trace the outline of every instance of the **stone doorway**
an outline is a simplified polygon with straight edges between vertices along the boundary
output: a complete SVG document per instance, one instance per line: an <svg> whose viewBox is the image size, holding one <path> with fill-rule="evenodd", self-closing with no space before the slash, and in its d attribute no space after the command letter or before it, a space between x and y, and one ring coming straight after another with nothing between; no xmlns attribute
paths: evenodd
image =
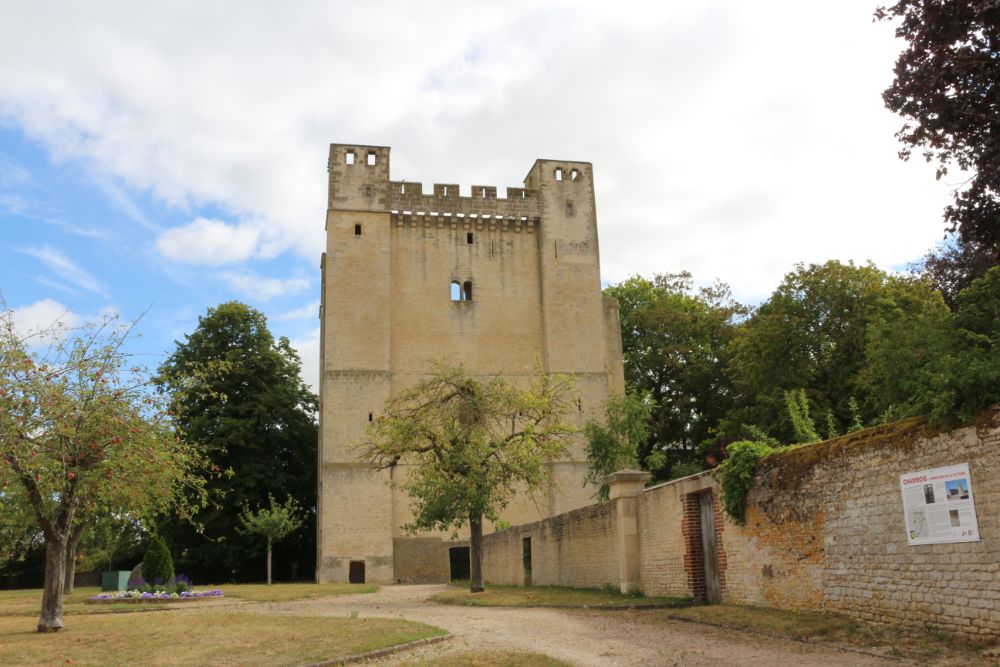
<svg viewBox="0 0 1000 667"><path fill-rule="evenodd" d="M365 561L350 561L349 566L349 583L354 584L361 584L365 583Z"/></svg>
<svg viewBox="0 0 1000 667"><path fill-rule="evenodd" d="M470 579L470 547L449 547L450 577L451 581L464 581Z"/></svg>

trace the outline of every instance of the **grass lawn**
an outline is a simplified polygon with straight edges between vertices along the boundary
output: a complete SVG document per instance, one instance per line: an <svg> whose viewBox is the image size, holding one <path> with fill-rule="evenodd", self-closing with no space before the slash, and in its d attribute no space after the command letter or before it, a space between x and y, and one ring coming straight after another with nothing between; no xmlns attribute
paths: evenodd
<svg viewBox="0 0 1000 667"><path fill-rule="evenodd" d="M366 584L312 583L296 583L274 584L270 586L263 584L228 584L196 587L197 590L220 588L226 597L259 602L281 602L338 595L373 593L378 590L378 586Z"/></svg>
<svg viewBox="0 0 1000 667"><path fill-rule="evenodd" d="M336 595L372 593L378 590L378 586L361 584L340 584L288 583L269 586L262 584L239 584L199 586L195 590L222 589L224 593L223 601L228 598L259 602L282 602ZM130 612L160 610L168 606L158 603L103 603L99 605L84 605L85 599L101 592L98 587L80 587L64 599L64 615L90 614L126 611ZM40 611L42 593L41 589L0 590L0 616L37 616ZM169 604L171 608L179 604L189 607L204 602L199 601ZM218 600L221 598L208 598L208 600Z"/></svg>
<svg viewBox="0 0 1000 667"><path fill-rule="evenodd" d="M196 664L229 665L299 665L372 650L446 633L442 630L420 623L393 619L293 616L215 611L207 610L190 613L180 612L78 615L67 619L65 630L55 634L37 634L32 620L21 617L0 617L0 664L49 665L58 663L80 665L136 664L151 665Z"/></svg>
<svg viewBox="0 0 1000 667"><path fill-rule="evenodd" d="M424 666L429 667L570 667L567 663L536 653L486 651L488 652L469 652L436 658L432 658L404 663L406 667Z"/></svg>
<svg viewBox="0 0 1000 667"><path fill-rule="evenodd" d="M0 617L13 616L38 616L40 612L42 593L42 589L19 589L0 591ZM135 603L108 603L100 605L85 605L83 600L101 592L99 587L77 587L73 594L64 597L64 615L70 615L94 613L106 613L120 611L134 612L139 611ZM154 609L153 605L149 605L148 609Z"/></svg>
<svg viewBox="0 0 1000 667"><path fill-rule="evenodd" d="M532 607L574 607L587 606L624 607L648 605L659 605L682 606L690 604L690 600L686 598L660 597L643 597L627 596L614 590L573 588L552 586L531 586L527 587L487 584L484 592L472 594L465 584L464 590L456 585L444 592L435 595L430 599L438 603L473 606Z"/></svg>
<svg viewBox="0 0 1000 667"><path fill-rule="evenodd" d="M681 618L736 627L773 636L837 643L871 650L887 655L912 659L926 664L948 654L966 664L996 664L977 661L982 645L957 640L943 633L874 625L839 615L811 612L796 612L731 604L689 607L655 612L656 617L667 619Z"/></svg>

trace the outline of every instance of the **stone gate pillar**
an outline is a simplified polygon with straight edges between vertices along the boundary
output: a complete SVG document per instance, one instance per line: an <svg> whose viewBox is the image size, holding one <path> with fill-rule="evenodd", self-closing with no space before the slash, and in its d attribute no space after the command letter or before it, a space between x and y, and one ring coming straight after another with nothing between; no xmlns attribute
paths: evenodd
<svg viewBox="0 0 1000 667"><path fill-rule="evenodd" d="M619 568L619 583L621 593L628 593L636 588L639 583L640 549L638 530L638 496L651 476L648 472L637 470L623 470L613 474L606 478L609 485L609 499L615 503L617 529L616 552Z"/></svg>

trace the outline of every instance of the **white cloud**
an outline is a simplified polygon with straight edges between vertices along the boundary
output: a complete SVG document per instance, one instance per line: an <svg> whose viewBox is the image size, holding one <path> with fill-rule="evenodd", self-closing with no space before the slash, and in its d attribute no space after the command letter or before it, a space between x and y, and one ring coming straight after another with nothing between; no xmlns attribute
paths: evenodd
<svg viewBox="0 0 1000 667"><path fill-rule="evenodd" d="M262 276L250 271L241 271L237 272L223 272L218 274L219 278L233 290L247 297L260 301L266 301L274 298L302 292L310 288L312 283L309 279L300 277L284 279L271 278Z"/></svg>
<svg viewBox="0 0 1000 667"><path fill-rule="evenodd" d="M313 267L323 244L326 145L333 140L392 145L394 178L424 181L516 185L535 157L582 159L595 164L604 279L617 280L635 272L691 270L704 283L719 275L748 299L765 295L797 261L870 258L885 267L917 257L940 238L949 184L935 182L930 165L899 163L894 132L902 122L882 108L881 95L900 47L889 25L871 23L871 2L803 3L796 0L680 2L540 2L411 4L302 2L290 13L268 3L153 4L118 1L99 5L24 3L7 8L0 29L0 110L59 159L76 159L181 208L211 203L236 224L207 219L164 233L156 245L169 258L192 263L221 264L294 249ZM234 14L240 17L240 30L220 30Z"/></svg>
<svg viewBox="0 0 1000 667"><path fill-rule="evenodd" d="M39 259L53 272L72 286L81 288L107 298L108 294L105 285L86 270L81 267L60 251L50 246L43 246L35 248L25 248L19 249L20 252Z"/></svg>
<svg viewBox="0 0 1000 667"><path fill-rule="evenodd" d="M302 380L310 387L312 391L318 394L319 388L318 384L320 363L319 358L319 340L320 330L318 326L314 330L300 338L294 338L289 341L292 348L298 352L302 363Z"/></svg>
<svg viewBox="0 0 1000 667"><path fill-rule="evenodd" d="M191 264L218 265L233 263L247 259L256 254L259 232L246 226L234 226L219 220L198 217L187 225L171 229L160 235L156 242L156 247L163 255L172 260Z"/></svg>
<svg viewBox="0 0 1000 667"><path fill-rule="evenodd" d="M317 320L320 304L319 299L305 305L299 308L284 312L274 316L273 319L280 321L289 321L316 318Z"/></svg>
<svg viewBox="0 0 1000 667"><path fill-rule="evenodd" d="M26 337L30 336L32 341L38 344L47 344L57 337L58 332L77 327L81 324L81 318L69 308L58 302L51 299L44 299L28 305L13 309L13 320L19 335Z"/></svg>

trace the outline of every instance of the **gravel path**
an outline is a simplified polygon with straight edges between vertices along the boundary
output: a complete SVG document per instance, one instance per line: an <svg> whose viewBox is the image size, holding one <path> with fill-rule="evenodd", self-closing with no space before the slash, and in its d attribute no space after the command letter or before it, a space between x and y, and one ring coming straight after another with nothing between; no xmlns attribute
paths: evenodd
<svg viewBox="0 0 1000 667"><path fill-rule="evenodd" d="M579 666L652 665L771 667L778 665L845 667L876 665L885 667L899 662L819 645L759 637L753 634L690 623L654 621L652 611L626 611L604 612L577 610L471 607L443 605L427 601L432 595L447 588L442 585L413 585L409 586L387 586L372 594L327 597L313 600L255 605L257 611L268 613L294 613L394 617L423 622L449 630L455 637L451 641L425 647L383 661L379 664L398 664L419 658L480 649L526 651L542 653Z"/></svg>

